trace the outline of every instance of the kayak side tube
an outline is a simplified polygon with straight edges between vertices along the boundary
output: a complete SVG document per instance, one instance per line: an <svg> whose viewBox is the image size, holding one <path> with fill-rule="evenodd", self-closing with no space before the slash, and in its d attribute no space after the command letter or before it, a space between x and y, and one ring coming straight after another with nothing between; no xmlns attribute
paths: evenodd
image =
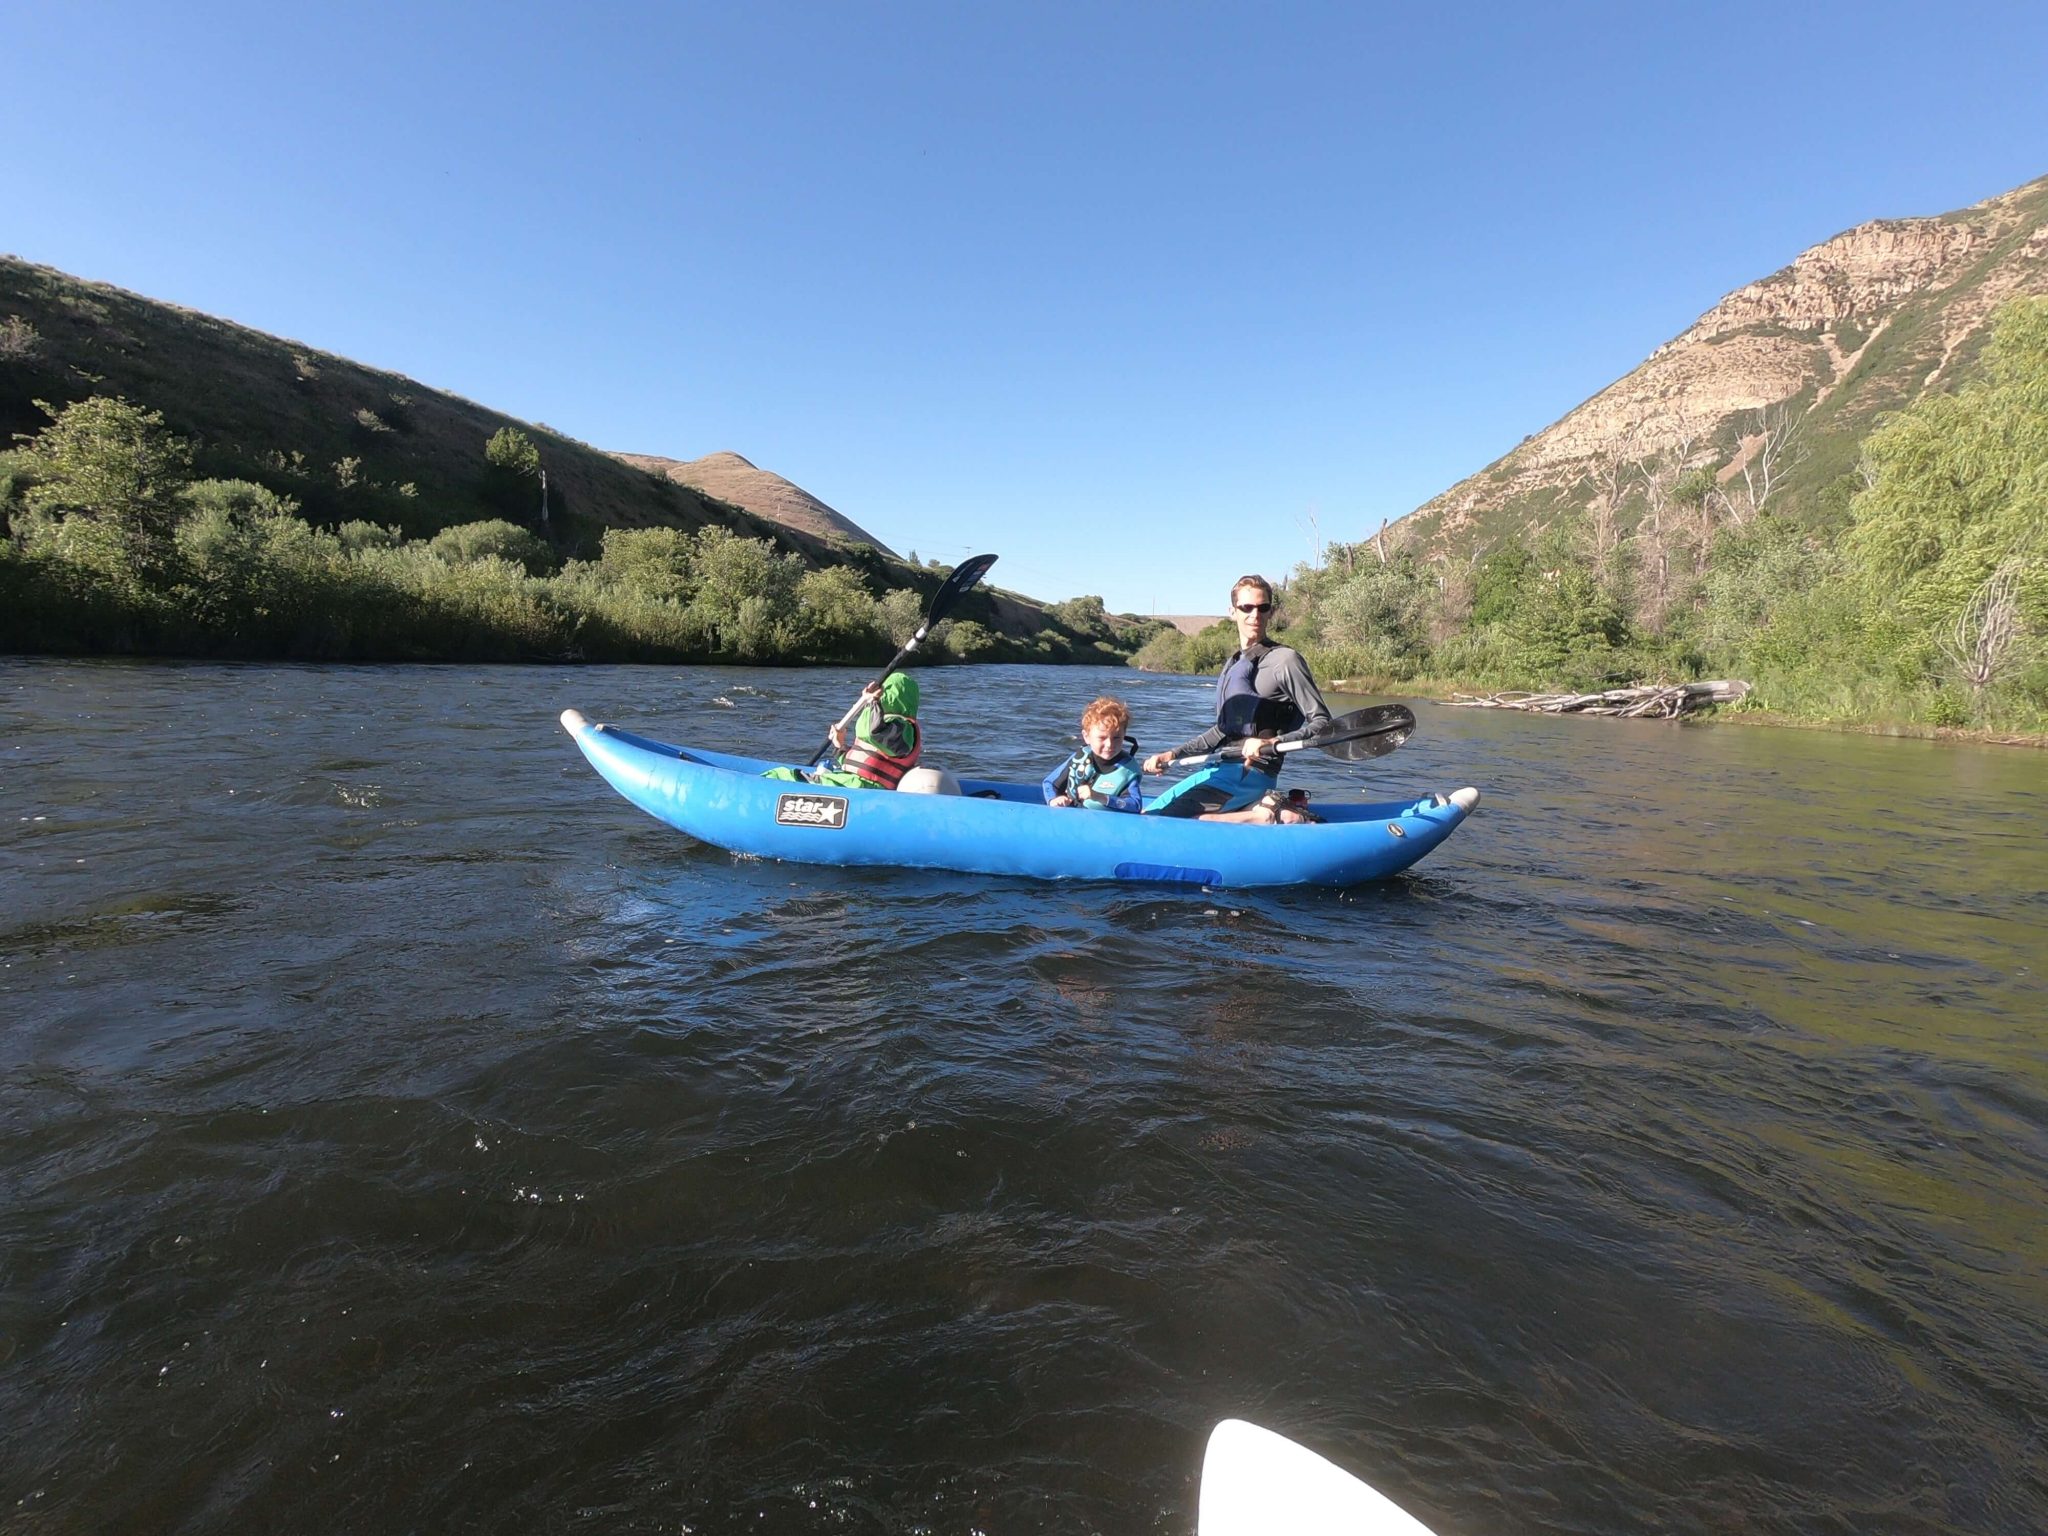
<svg viewBox="0 0 2048 1536"><path fill-rule="evenodd" d="M796 862L940 869L1037 878L1157 882L1214 887L1345 886L1397 874L1423 858L1455 830L1480 802L1475 787L1376 804L1317 804L1322 823L1281 828L1048 808L1038 786L964 779L960 797L842 789L763 778L773 762L655 741L612 726L593 724L571 708L561 722L594 767L619 794L649 815L697 839L737 853Z"/></svg>

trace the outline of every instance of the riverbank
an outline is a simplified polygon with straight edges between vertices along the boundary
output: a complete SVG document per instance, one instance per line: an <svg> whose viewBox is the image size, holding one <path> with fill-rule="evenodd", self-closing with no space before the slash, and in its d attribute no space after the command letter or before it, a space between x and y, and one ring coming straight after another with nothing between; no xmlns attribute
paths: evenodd
<svg viewBox="0 0 2048 1536"><path fill-rule="evenodd" d="M1881 718L1854 720L1804 717L1752 703L1725 707L1711 707L1685 717L1689 720L1888 737L2048 750L2048 733L1933 724L1929 722ZM1451 706L1458 694L1483 694L1495 690L1484 684L1413 679L1399 682L1342 678L1327 683L1325 691L1367 697L1419 698Z"/></svg>
<svg viewBox="0 0 2048 1536"><path fill-rule="evenodd" d="M2048 733L2014 733L1975 728L1930 725L1923 722L1849 722L1806 719L1774 711L1736 709L1724 711L1710 711L1706 717L1722 723L1954 743L2048 749Z"/></svg>

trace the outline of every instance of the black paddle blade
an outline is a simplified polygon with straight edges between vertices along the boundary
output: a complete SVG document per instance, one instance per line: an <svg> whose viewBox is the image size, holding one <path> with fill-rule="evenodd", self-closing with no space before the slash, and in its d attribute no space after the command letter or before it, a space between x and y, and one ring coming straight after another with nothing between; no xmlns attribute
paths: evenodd
<svg viewBox="0 0 2048 1536"><path fill-rule="evenodd" d="M1385 755L1402 746L1412 733L1412 726L1395 728L1333 745L1329 751L1329 756L1340 761L1361 761Z"/></svg>
<svg viewBox="0 0 2048 1536"><path fill-rule="evenodd" d="M1416 724L1412 711L1402 705L1384 705L1358 711L1333 719L1326 731L1307 739L1306 745L1327 751L1330 756L1341 761L1360 761L1382 756L1398 748L1411 736Z"/></svg>
<svg viewBox="0 0 2048 1536"><path fill-rule="evenodd" d="M973 557L955 568L933 597L928 614L928 623L935 624L950 610L961 596L978 584L997 560L999 556L988 554Z"/></svg>

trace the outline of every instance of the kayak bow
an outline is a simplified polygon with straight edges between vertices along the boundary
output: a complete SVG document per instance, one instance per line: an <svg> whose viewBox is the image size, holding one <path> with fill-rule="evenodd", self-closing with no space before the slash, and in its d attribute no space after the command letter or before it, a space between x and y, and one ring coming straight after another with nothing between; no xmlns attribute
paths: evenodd
<svg viewBox="0 0 2048 1536"><path fill-rule="evenodd" d="M1197 1536L1409 1536L1433 1536L1429 1529L1376 1490L1314 1452L1278 1434L1242 1420L1226 1419L1215 1427L1208 1442L1201 1475Z"/></svg>

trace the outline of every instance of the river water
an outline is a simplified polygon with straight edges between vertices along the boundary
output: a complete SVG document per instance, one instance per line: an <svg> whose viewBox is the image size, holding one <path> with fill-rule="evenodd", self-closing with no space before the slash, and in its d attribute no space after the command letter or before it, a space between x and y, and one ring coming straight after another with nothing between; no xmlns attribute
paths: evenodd
<svg viewBox="0 0 2048 1536"><path fill-rule="evenodd" d="M1727 1532L2013 1533L2048 1530L2048 758L2033 752L1770 730L1528 718L1420 705L1415 739L1378 763L1295 772L1323 798L1482 786L1480 813L1408 876L1344 893L1210 893L738 861L659 826L611 794L554 723L564 705L666 739L802 757L861 681L847 670L237 667L11 662L0 682L0 1532L1191 1532L1202 1440L1224 1415L1274 1427L1362 1474L1449 1536ZM926 673L934 761L1034 779L1070 747L1080 706L1101 690L1126 696L1150 747L1203 724L1207 684L1122 671L994 667Z"/></svg>

